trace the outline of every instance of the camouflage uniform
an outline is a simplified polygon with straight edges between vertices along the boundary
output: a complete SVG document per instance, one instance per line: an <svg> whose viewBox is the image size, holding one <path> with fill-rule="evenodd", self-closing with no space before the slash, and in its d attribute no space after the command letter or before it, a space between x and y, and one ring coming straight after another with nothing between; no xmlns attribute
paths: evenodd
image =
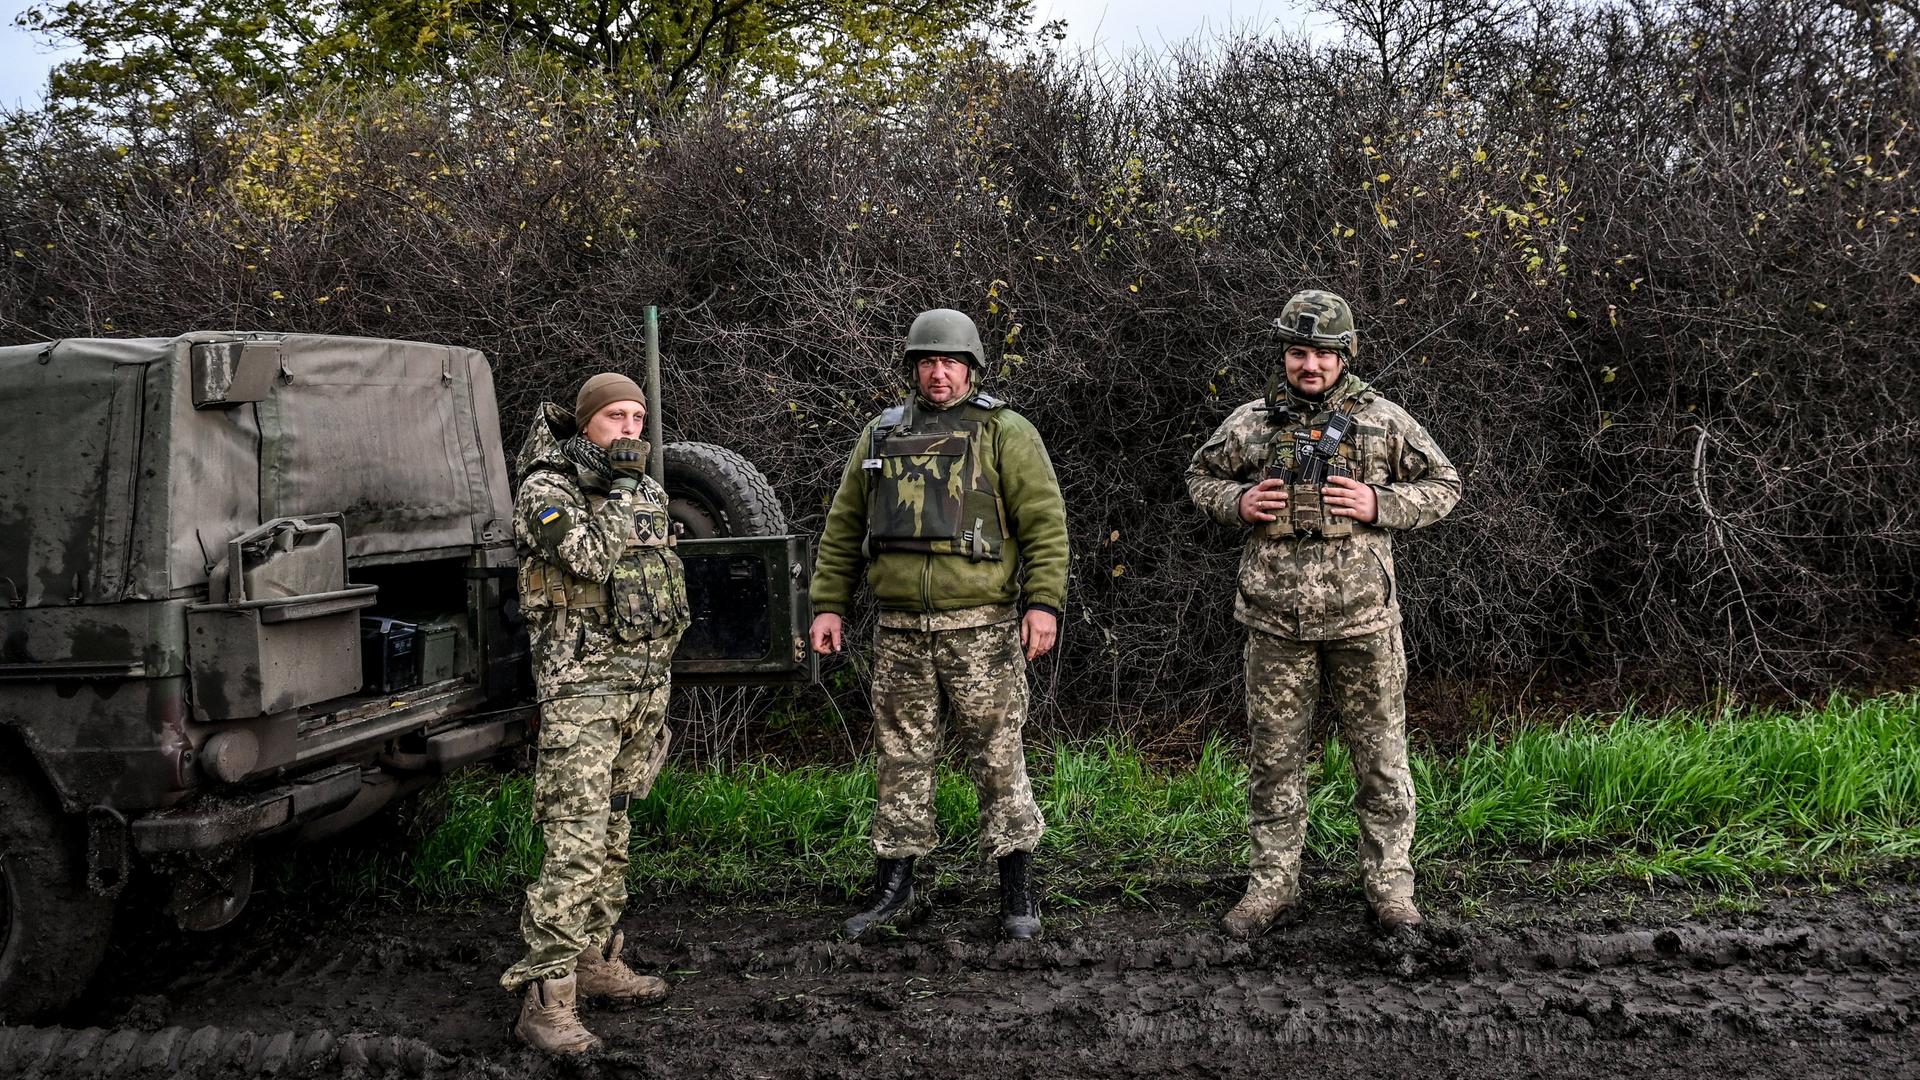
<svg viewBox="0 0 1920 1080"><path fill-rule="evenodd" d="M982 847L991 858L1035 849L1045 827L1026 772L1022 734L1027 706L1026 663L1013 607L917 617L884 611L875 635L872 697L878 771L873 843L879 857L896 858L926 854L937 844L934 815L935 768L941 745L942 700L951 706L955 728L979 794ZM975 618L994 618L983 625L969 625Z"/></svg>
<svg viewBox="0 0 1920 1080"><path fill-rule="evenodd" d="M528 889L521 927L529 952L500 979L505 988L516 991L532 980L566 977L583 949L604 947L625 904L629 832L627 800L645 797L665 757L670 736L665 726L671 656L690 619L683 570L671 547L665 492L650 477L627 499L609 499L607 479L569 460L560 447L574 433L571 413L548 403L537 419L515 469L522 479L515 506L515 532L521 567L520 600L528 623L541 711L533 802L546 849L539 877Z"/></svg>
<svg viewBox="0 0 1920 1080"><path fill-rule="evenodd" d="M1044 827L1027 775L1022 735L1028 703L1027 667L1018 632L1021 604L1059 613L1066 586L1067 540L1063 499L1042 441L1030 423L996 400L981 394L940 406L918 395L868 424L850 457L820 541L811 591L815 611L845 615L861 568L882 609L876 634L872 693L879 795L872 829L874 846L880 859L916 858L934 848L934 767L940 751L942 713L949 707L980 794L982 848L994 858L1035 849Z"/></svg>
<svg viewBox="0 0 1920 1080"><path fill-rule="evenodd" d="M1406 672L1391 546L1392 532L1429 525L1448 514L1460 495L1460 475L1419 423L1349 372L1316 402L1288 393L1295 421L1280 427L1256 400L1238 408L1194 454L1185 477L1193 503L1222 524L1246 526L1239 513L1240 497L1276 463L1291 463L1297 427L1321 433L1337 411L1351 414L1350 433L1340 447L1340 468L1377 492L1377 521L1371 525L1322 517L1310 498L1293 498L1301 523L1342 536L1295 530L1290 519L1249 527L1238 577L1235 618L1250 629L1245 658L1252 754L1249 804L1253 883L1291 897L1295 892L1306 821L1305 768L1316 743L1311 718L1325 678L1357 773L1362 872L1370 900L1412 897L1413 876L1409 855L1414 825L1414 794L1407 763L1404 694Z"/></svg>

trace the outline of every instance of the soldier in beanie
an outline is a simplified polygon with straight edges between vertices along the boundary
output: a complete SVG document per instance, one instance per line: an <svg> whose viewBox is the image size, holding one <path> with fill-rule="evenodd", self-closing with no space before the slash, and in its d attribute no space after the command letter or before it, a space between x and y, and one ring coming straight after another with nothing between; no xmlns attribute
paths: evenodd
<svg viewBox="0 0 1920 1080"><path fill-rule="evenodd" d="M667 995L665 981L633 972L622 959L623 935L615 928L626 902L630 800L645 797L666 756L669 738L665 724L671 654L690 620L682 565L673 548L665 491L647 474L644 394L630 378L606 372L584 382L572 411L544 402L516 463L515 529L521 606L528 623L540 709L533 808L546 848L538 878L527 890L521 925L528 952L501 977L503 987L525 995L515 1035L547 1053L581 1053L601 1045L580 1021L576 1004L585 997L647 1002Z"/></svg>
<svg viewBox="0 0 1920 1080"><path fill-rule="evenodd" d="M1063 498L1043 442L1030 422L978 388L985 353L972 319L948 308L917 315L909 331L904 356L913 385L907 397L867 424L850 455L823 530L811 583L813 648L824 655L842 648L843 622L862 571L880 609L871 690L878 774L872 839L877 858L875 894L868 908L846 921L845 934L854 940L900 916L914 901L913 864L936 845L934 796L944 714L950 714L979 791L982 848L999 863L1002 931L1011 939L1030 939L1041 927L1029 871L1044 825L1027 776L1022 735L1027 703L1027 664L1053 648L1066 587L1068 546Z"/></svg>
<svg viewBox="0 0 1920 1080"><path fill-rule="evenodd" d="M1245 530L1234 617L1248 628L1245 664L1251 743L1249 810L1252 856L1247 893L1222 921L1225 931L1245 939L1264 932L1298 902L1298 877L1307 816L1305 769L1318 741L1311 722L1325 680L1359 781L1356 799L1364 888L1379 925L1387 931L1416 928L1424 921L1413 900L1414 791L1408 767L1404 697L1406 671L1392 549L1393 533L1430 525L1448 514L1460 496L1460 475L1419 422L1347 369L1357 353L1357 334L1347 302L1330 293L1309 289L1290 298L1275 325L1285 365L1266 397L1238 407L1194 454L1185 477L1192 502L1216 520Z"/></svg>

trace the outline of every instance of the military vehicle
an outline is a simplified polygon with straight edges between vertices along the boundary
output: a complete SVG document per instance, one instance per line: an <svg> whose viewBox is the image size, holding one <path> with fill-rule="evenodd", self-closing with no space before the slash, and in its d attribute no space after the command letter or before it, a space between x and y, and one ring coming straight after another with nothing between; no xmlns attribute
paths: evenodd
<svg viewBox="0 0 1920 1080"><path fill-rule="evenodd" d="M247 901L258 843L311 840L337 832L453 770L522 744L533 715L528 647L517 609L510 489L490 367L479 351L445 345L326 336L207 332L166 339L76 339L0 348L0 1016L20 1022L52 1014L76 999L104 955L118 899L135 878L188 930L229 923ZM741 458L720 446L677 443L655 454L681 525L694 622L675 657L676 682L772 682L810 679L805 539L790 535L770 486Z"/></svg>

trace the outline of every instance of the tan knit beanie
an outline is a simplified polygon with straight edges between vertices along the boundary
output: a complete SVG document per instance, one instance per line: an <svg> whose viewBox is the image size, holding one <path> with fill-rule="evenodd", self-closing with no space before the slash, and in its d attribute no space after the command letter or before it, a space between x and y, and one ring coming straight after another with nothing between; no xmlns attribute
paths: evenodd
<svg viewBox="0 0 1920 1080"><path fill-rule="evenodd" d="M646 399L643 390L629 377L618 373L606 372L594 376L585 381L578 393L574 413L576 424L582 427L601 409L614 402L628 400L645 403Z"/></svg>

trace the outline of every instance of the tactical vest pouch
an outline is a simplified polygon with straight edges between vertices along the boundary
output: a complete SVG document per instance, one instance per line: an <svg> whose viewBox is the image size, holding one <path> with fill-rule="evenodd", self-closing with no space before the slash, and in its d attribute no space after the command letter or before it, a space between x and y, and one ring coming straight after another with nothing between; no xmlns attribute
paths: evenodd
<svg viewBox="0 0 1920 1080"><path fill-rule="evenodd" d="M1353 427L1350 414L1336 413L1323 428L1306 429L1274 439L1265 476L1287 480L1288 505L1285 512L1263 527L1263 536L1276 539L1307 535L1336 539L1353 535L1353 519L1332 514L1324 502L1325 478L1355 476L1361 463L1354 442L1349 436Z"/></svg>
<svg viewBox="0 0 1920 1080"><path fill-rule="evenodd" d="M1297 534L1314 533L1330 539L1351 536L1353 519L1333 515L1324 504L1324 485L1302 485L1289 486L1289 507L1293 533Z"/></svg>
<svg viewBox="0 0 1920 1080"><path fill-rule="evenodd" d="M1349 536L1352 532L1352 519L1331 514L1325 507L1323 486L1308 484L1292 484L1287 487L1288 507L1272 521L1263 525L1263 533L1267 538L1280 539L1304 535L1316 535L1331 539Z"/></svg>
<svg viewBox="0 0 1920 1080"><path fill-rule="evenodd" d="M622 640L631 642L664 638L683 630L691 620L682 567L678 558L661 545L631 545L616 565L608 588L612 596L615 631Z"/></svg>
<svg viewBox="0 0 1920 1080"><path fill-rule="evenodd" d="M580 578L537 557L527 556L522 558L519 568L519 590L522 610L575 609L605 608L608 604L608 593L605 585Z"/></svg>

